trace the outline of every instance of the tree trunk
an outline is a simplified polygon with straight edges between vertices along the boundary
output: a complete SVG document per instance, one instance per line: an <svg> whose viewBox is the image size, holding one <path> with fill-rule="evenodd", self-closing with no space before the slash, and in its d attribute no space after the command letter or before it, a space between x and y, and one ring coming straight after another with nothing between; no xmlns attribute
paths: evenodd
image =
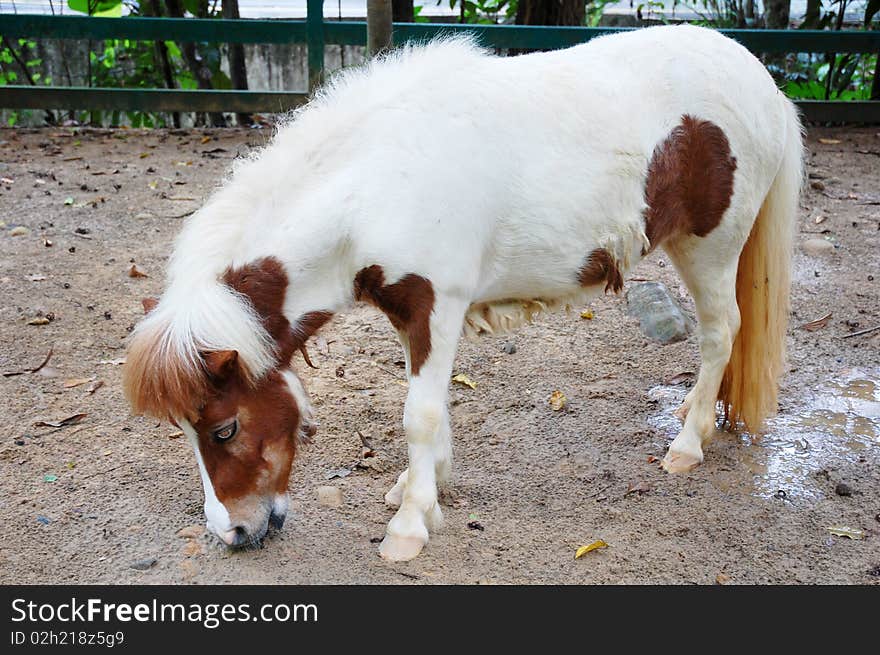
<svg viewBox="0 0 880 655"><path fill-rule="evenodd" d="M790 20L790 4L791 0L765 0L765 26L769 29L788 29Z"/></svg>
<svg viewBox="0 0 880 655"><path fill-rule="evenodd" d="M582 0L519 0L514 24L521 25L569 26L584 26L586 17L585 8L587 3ZM523 49L509 49L508 55L513 56L533 52L533 50Z"/></svg>
<svg viewBox="0 0 880 655"><path fill-rule="evenodd" d="M248 90L248 85L246 63L243 43L231 43L229 47L228 56L230 71L230 77L234 88L240 90ZM240 13L238 0L222 0L222 16L226 19L240 19ZM246 126L252 124L252 116L248 113L237 113L236 118L239 126Z"/></svg>
<svg viewBox="0 0 880 655"><path fill-rule="evenodd" d="M414 22L414 0L392 0L392 18L393 22Z"/></svg>
<svg viewBox="0 0 880 655"><path fill-rule="evenodd" d="M807 0L806 9L803 22L803 27L810 29L817 29L821 18L821 0Z"/></svg>
<svg viewBox="0 0 880 655"><path fill-rule="evenodd" d="M367 0L367 34L368 40L367 47L369 56L374 57L391 48L392 42L392 0Z"/></svg>
<svg viewBox="0 0 880 655"><path fill-rule="evenodd" d="M158 40L154 42L155 48L155 60L162 73L166 88L171 89L175 88L174 76L166 44L164 40ZM163 17L162 8L160 4L160 0L151 0L147 3L140 4L141 14L146 17ZM171 117L174 128L180 128L181 123L180 112L172 112Z"/></svg>
<svg viewBox="0 0 880 655"><path fill-rule="evenodd" d="M520 0L517 9L515 24L520 25L575 26L583 26L585 22L585 9L586 3L582 0Z"/></svg>
<svg viewBox="0 0 880 655"><path fill-rule="evenodd" d="M178 43L184 60L196 79L197 85L199 89L213 89L210 69L201 63L194 43L189 42L185 43ZM165 0L165 3L169 17L184 18L184 10L181 0ZM227 124L222 113L215 112L210 114L212 124L219 127L223 127Z"/></svg>

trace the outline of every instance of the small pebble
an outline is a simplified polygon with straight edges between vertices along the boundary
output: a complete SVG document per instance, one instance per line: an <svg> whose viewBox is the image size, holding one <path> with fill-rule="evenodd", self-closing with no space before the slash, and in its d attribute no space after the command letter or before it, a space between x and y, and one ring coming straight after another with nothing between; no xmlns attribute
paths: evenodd
<svg viewBox="0 0 880 655"><path fill-rule="evenodd" d="M853 495L853 491L851 487L846 484L841 482L836 485L835 489L835 493L840 496L849 497Z"/></svg>
<svg viewBox="0 0 880 655"><path fill-rule="evenodd" d="M834 245L830 242L824 239L809 239L801 244L801 248L807 255L814 256L822 256L834 253L835 249Z"/></svg>
<svg viewBox="0 0 880 655"><path fill-rule="evenodd" d="M325 507L340 507L343 503L343 497L341 489L333 486L321 486L317 488L317 495L319 504Z"/></svg>
<svg viewBox="0 0 880 655"><path fill-rule="evenodd" d="M512 342L508 342L503 345L502 349L505 353L509 355L515 354L517 351L516 345Z"/></svg>
<svg viewBox="0 0 880 655"><path fill-rule="evenodd" d="M47 525L52 521L48 518L44 516L37 516L37 521L42 524Z"/></svg>
<svg viewBox="0 0 880 655"><path fill-rule="evenodd" d="M157 563L157 559L152 557L135 561L129 565L129 569L130 568L141 571L145 571L150 569Z"/></svg>

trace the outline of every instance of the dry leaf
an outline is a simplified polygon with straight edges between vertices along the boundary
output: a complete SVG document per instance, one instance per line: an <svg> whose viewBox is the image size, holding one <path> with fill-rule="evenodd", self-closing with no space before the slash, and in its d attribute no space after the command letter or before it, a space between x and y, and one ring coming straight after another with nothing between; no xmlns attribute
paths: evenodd
<svg viewBox="0 0 880 655"><path fill-rule="evenodd" d="M2 375L5 377L11 377L19 375L26 373L37 373L47 365L53 354L53 348L50 348L47 354L43 360L38 366L34 368L17 371L5 372Z"/></svg>
<svg viewBox="0 0 880 655"><path fill-rule="evenodd" d="M38 421L34 423L34 427L48 427L59 428L77 424L83 420L88 415L85 413L81 413L70 416L59 421Z"/></svg>
<svg viewBox="0 0 880 655"><path fill-rule="evenodd" d="M478 385L465 374L457 374L452 378L452 382L454 382L468 387L475 390Z"/></svg>
<svg viewBox="0 0 880 655"><path fill-rule="evenodd" d="M575 554L575 559L579 559L584 555L592 551L608 547L608 544L602 540L597 540L592 543L588 545L578 548Z"/></svg>
<svg viewBox="0 0 880 655"><path fill-rule="evenodd" d="M208 136L203 136L201 140L201 144L205 144L209 143L212 139L212 137Z"/></svg>
<svg viewBox="0 0 880 655"><path fill-rule="evenodd" d="M87 378L73 378L65 380L63 384L64 388L73 388L94 381L95 376Z"/></svg>
<svg viewBox="0 0 880 655"><path fill-rule="evenodd" d="M44 281L47 279L45 275L33 275L26 278L30 281L36 282L40 281Z"/></svg>
<svg viewBox="0 0 880 655"><path fill-rule="evenodd" d="M29 232L28 228L22 226L18 226L11 229L9 233L12 237L22 236L26 236Z"/></svg>
<svg viewBox="0 0 880 655"><path fill-rule="evenodd" d="M93 394L100 388L104 385L104 380L97 380L87 388L86 393Z"/></svg>
<svg viewBox="0 0 880 655"><path fill-rule="evenodd" d="M655 463L660 461L660 458L653 455L649 455L647 458L647 462L650 463Z"/></svg>
<svg viewBox="0 0 880 655"><path fill-rule="evenodd" d="M168 436L169 439L177 439L181 437L184 433L181 431L175 431L177 432L170 433Z"/></svg>
<svg viewBox="0 0 880 655"><path fill-rule="evenodd" d="M855 540L859 540L863 539L865 535L864 531L846 526L833 526L827 528L832 535L849 538Z"/></svg>
<svg viewBox="0 0 880 655"><path fill-rule="evenodd" d="M715 578L716 584L720 585L724 585L731 581L731 577L723 573L718 573Z"/></svg>
<svg viewBox="0 0 880 655"><path fill-rule="evenodd" d="M134 263L128 270L128 276L131 278L145 278L149 276L138 269Z"/></svg>
<svg viewBox="0 0 880 655"><path fill-rule="evenodd" d="M121 365L125 363L125 357L120 359L108 360L102 360L98 361L98 364L107 365Z"/></svg>
<svg viewBox="0 0 880 655"><path fill-rule="evenodd" d="M626 495L633 493L637 493L640 495L651 491L651 487L649 483L643 481L635 483L630 483L625 494Z"/></svg>
<svg viewBox="0 0 880 655"><path fill-rule="evenodd" d="M666 385L672 385L672 386L680 384L694 377L695 373L692 371L683 371L668 378L662 382Z"/></svg>
<svg viewBox="0 0 880 655"><path fill-rule="evenodd" d="M828 145L833 145L840 144L841 140L830 138L819 138L818 141L823 144Z"/></svg>
<svg viewBox="0 0 880 655"><path fill-rule="evenodd" d="M560 411L565 407L567 403L567 399L565 395L559 390L554 390L551 394L549 398L549 403L553 411Z"/></svg>
<svg viewBox="0 0 880 655"><path fill-rule="evenodd" d="M821 317L809 322L803 324L799 327L808 331L815 331L825 327L828 323L832 317L834 313L829 313Z"/></svg>
<svg viewBox="0 0 880 655"><path fill-rule="evenodd" d="M580 315L581 319L591 320L594 318L594 314L592 310L588 309L581 312Z"/></svg>
<svg viewBox="0 0 880 655"><path fill-rule="evenodd" d="M34 318L27 322L28 325L40 326L49 324L51 322L49 318L42 316L44 317L38 317Z"/></svg>
<svg viewBox="0 0 880 655"><path fill-rule="evenodd" d="M815 217L814 222L816 224L820 224L826 220L827 220L827 216L820 216L822 215Z"/></svg>

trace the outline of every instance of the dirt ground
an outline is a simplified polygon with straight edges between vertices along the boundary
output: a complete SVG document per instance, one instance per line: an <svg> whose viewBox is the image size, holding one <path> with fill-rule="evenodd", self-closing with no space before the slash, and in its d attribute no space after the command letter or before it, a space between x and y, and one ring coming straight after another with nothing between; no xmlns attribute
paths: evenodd
<svg viewBox="0 0 880 655"><path fill-rule="evenodd" d="M291 479L292 510L284 530L270 534L260 549L229 553L207 535L177 536L180 529L203 524L202 490L194 458L173 426L130 415L119 384L126 337L141 314L140 298L160 292L171 242L187 213L197 208L235 157L269 136L259 131L156 132L0 129L0 372L11 373L37 367L52 347L53 357L41 371L0 378L0 583L833 583L878 584L880 573L880 331L848 337L880 323L880 133L875 129L812 129L809 134L811 185L803 196L797 240L824 239L835 245L831 253L811 256L797 248L788 375L783 382L780 417L761 441L722 433L707 447L705 464L689 474L670 477L656 463L677 428L669 412L686 391L698 363L696 337L665 347L643 337L620 296L595 300L592 321L573 313L548 315L510 336L462 343L455 370L477 382L476 390L454 384L451 393L456 469L443 501L446 523L417 560L393 565L377 557L377 542L392 514L382 500L406 462L401 423L405 386L399 347L385 317L363 306L333 320L309 347L317 372L298 365L322 424L313 444L303 449ZM693 306L661 252L632 272L637 279L664 281L690 312ZM318 504L316 489L323 484L340 487L345 502L336 509ZM576 560L574 550L599 538L610 545ZM552 411L547 399L558 388L570 401L563 411ZM360 432L378 454L364 467ZM82 413L87 415L65 427L38 426ZM798 326L830 313L827 323L811 332ZM852 539L830 533L829 527L859 530ZM129 277L132 264L149 277Z"/></svg>

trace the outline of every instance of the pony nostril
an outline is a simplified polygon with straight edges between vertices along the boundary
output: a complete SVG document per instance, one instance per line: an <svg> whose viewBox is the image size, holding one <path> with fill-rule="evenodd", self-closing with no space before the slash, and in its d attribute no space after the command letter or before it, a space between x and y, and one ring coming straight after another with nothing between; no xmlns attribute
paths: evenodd
<svg viewBox="0 0 880 655"><path fill-rule="evenodd" d="M234 528L235 536L232 546L239 546L247 542L249 538L247 531L242 526L238 526Z"/></svg>
<svg viewBox="0 0 880 655"><path fill-rule="evenodd" d="M278 514L273 511L270 515L268 521L271 526L276 529L280 530L285 522L286 514Z"/></svg>
<svg viewBox="0 0 880 655"><path fill-rule="evenodd" d="M223 532L220 537L224 543L231 547L235 547L240 546L248 541L249 539L247 531L242 526L238 526L230 530Z"/></svg>

